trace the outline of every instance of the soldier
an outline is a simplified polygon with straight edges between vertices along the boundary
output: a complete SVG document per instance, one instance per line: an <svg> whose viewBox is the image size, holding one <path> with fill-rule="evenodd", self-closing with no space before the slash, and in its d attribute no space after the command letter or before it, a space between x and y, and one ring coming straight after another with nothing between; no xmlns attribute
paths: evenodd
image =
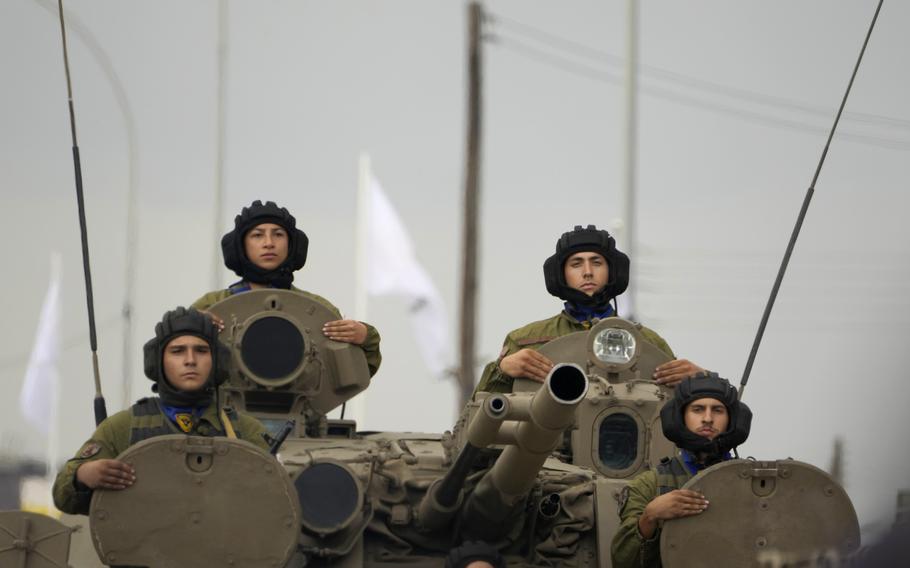
<svg viewBox="0 0 910 568"><path fill-rule="evenodd" d="M661 410L661 419L664 435L680 449L677 456L664 458L655 469L640 474L623 491L620 508L621 525L614 537L611 551L614 568L660 567L660 529L663 522L671 519L701 514L710 504L701 493L680 488L700 470L731 457L729 452L747 439L750 429L752 415L750 409L738 399L737 389L714 373L701 373L678 384L673 397Z"/></svg>
<svg viewBox="0 0 910 568"><path fill-rule="evenodd" d="M292 284L295 272L304 266L307 256L308 238L304 232L296 228L296 219L285 209L268 200L264 206L261 201L257 200L235 217L235 227L222 238L221 244L225 265L243 279L222 290L209 292L194 302L191 307L201 310L206 310L215 303L232 295L255 289L270 288L291 289L329 308L339 319L324 324L323 333L331 339L359 345L366 355L370 376L374 375L381 364L380 335L374 327L363 322L343 318L340 311L329 301L315 294L295 288ZM223 323L217 316L214 322L222 329Z"/></svg>
<svg viewBox="0 0 910 568"><path fill-rule="evenodd" d="M477 388L481 391L511 392L514 377L527 378L543 382L554 363L537 351L544 344L563 335L590 329L593 318L601 319L618 315L610 302L627 289L629 273L629 258L616 248L614 239L604 230L598 230L593 224L583 228L579 225L572 231L564 233L557 242L555 254L546 260L543 267L547 291L565 302L563 311L554 317L532 323L511 332L506 336L499 358L486 366ZM657 367L653 378L658 382L670 386L705 369L685 359L676 359L668 344L653 330L642 327L643 336L674 360Z"/></svg>
<svg viewBox="0 0 910 568"><path fill-rule="evenodd" d="M129 409L117 413L102 422L92 436L58 474L53 490L55 505L62 511L72 514L87 514L93 490L100 488L111 490L126 489L137 480L136 471L128 464L115 459L128 447L144 439L162 435L185 433L189 435L234 437L248 441L265 450L269 448L262 434L267 431L259 421L248 415L220 408L218 402L218 386L228 377L229 351L217 338L218 332L210 316L193 309L178 308L166 313L155 329L155 336L144 345L144 366L146 376L155 383L151 388L159 396L141 399Z"/></svg>

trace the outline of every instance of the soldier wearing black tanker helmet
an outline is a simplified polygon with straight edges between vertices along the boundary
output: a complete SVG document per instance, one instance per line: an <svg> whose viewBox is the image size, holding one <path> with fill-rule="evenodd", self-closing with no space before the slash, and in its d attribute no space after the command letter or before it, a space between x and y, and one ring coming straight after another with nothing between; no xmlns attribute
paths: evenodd
<svg viewBox="0 0 910 568"><path fill-rule="evenodd" d="M371 377L381 364L380 336L376 328L366 323L344 318L338 308L321 296L293 287L294 273L305 265L309 241L307 235L296 226L296 218L284 208L271 201L256 200L248 207L244 207L236 217L234 229L223 236L221 244L225 265L242 278L225 289L209 292L194 302L191 307L201 310L206 310L217 302L233 295L255 289L270 288L287 289L301 294L327 307L336 315L337 319L326 323L322 332L331 339L354 344L362 348L366 356ZM216 318L216 323L223 326L222 322Z"/></svg>
<svg viewBox="0 0 910 568"><path fill-rule="evenodd" d="M164 314L162 321L155 326L155 336L144 345L144 372L153 383L152 390L159 396L141 399L129 409L117 413L104 420L72 459L67 462L57 476L53 490L55 505L62 511L73 514L87 514L93 491L97 489L120 490L130 486L137 480L137 473L132 466L116 459L127 448L143 440L161 435L180 434L199 436L225 436L248 441L267 451L268 445L262 435L266 430L258 420L246 414L220 408L217 388L228 378L229 349L218 340L218 331L211 317L194 309L178 308Z"/></svg>
<svg viewBox="0 0 910 568"><path fill-rule="evenodd" d="M732 458L730 452L747 440L750 431L752 414L748 406L739 401L737 389L715 373L700 373L694 377L685 379L676 386L673 397L661 410L661 422L664 435L678 447L677 455L664 458L658 466L637 476L623 491L620 508L621 525L614 537L611 552L614 568L660 567L660 529L665 520L701 514L710 505L703 495L695 491L681 489L695 474L709 466Z"/></svg>
<svg viewBox="0 0 910 568"><path fill-rule="evenodd" d="M628 286L630 260L628 256L616 248L615 241L608 232L589 225L585 228L579 225L564 234L557 240L555 253L544 261L543 269L547 291L564 301L564 310L556 316L529 324L511 332L506 336L499 358L486 366L477 389L481 391L510 392L514 378L521 377L542 382L555 364L537 350L549 341L568 334L590 329L593 320L618 316L612 303ZM654 378L658 382L670 386L704 369L685 359L677 359L664 339L648 327L642 327L641 331L645 338L674 359L656 368Z"/></svg>

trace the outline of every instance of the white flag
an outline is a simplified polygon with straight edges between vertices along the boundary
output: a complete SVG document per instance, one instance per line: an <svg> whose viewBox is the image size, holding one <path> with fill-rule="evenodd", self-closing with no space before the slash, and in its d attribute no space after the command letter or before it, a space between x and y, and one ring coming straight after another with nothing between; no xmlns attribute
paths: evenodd
<svg viewBox="0 0 910 568"><path fill-rule="evenodd" d="M438 378L442 377L450 363L447 315L441 297L426 272L416 258L413 243L401 220L375 177L370 173L368 183L368 195L366 200L368 205L366 251L367 255L366 290L370 296L398 295L407 299L418 346L429 370Z"/></svg>
<svg viewBox="0 0 910 568"><path fill-rule="evenodd" d="M60 351L60 285L61 259L59 253L53 253L51 259L51 278L42 309L33 347L20 396L20 410L23 417L38 430L47 435L56 421L56 407L58 383L58 374L57 367Z"/></svg>

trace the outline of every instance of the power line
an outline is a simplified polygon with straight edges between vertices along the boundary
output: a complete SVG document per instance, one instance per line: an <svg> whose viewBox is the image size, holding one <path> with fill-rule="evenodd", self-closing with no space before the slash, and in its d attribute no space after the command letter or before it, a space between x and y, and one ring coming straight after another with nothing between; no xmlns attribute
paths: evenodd
<svg viewBox="0 0 910 568"><path fill-rule="evenodd" d="M828 130L822 126L816 126L795 120L770 116L759 112L739 108L730 105L717 103L678 93L666 88L651 86L642 86L640 90L649 95L682 105L765 125L771 125L785 129L816 134L825 134ZM497 35L494 40L487 38L489 42L496 46L505 48L533 60L582 77L615 85L621 84L622 80L617 76L607 71L576 62L564 56L541 50L514 39L504 40ZM897 150L910 150L910 141L886 138L847 132L841 132L837 135L844 140Z"/></svg>
<svg viewBox="0 0 910 568"><path fill-rule="evenodd" d="M650 65L641 65L642 74L646 76L650 75L670 82L674 82L691 88L740 99L749 102L812 114L825 119L830 118L831 113L830 109L785 98L721 84ZM625 58L552 33L508 17L497 14L489 14L488 20L493 24L505 29L507 33L516 33L524 37L563 51L610 66L621 68L625 65ZM910 130L910 120L901 119L868 113L849 112L843 114L846 120L876 124ZM498 38L503 36L494 32L494 36Z"/></svg>

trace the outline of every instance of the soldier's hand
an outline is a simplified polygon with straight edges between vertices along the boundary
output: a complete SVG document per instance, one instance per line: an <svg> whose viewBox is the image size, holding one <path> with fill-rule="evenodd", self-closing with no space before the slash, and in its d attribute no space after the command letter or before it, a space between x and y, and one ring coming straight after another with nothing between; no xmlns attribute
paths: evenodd
<svg viewBox="0 0 910 568"><path fill-rule="evenodd" d="M514 378L521 377L532 379L541 382L543 382L554 365L548 358L533 349L525 348L511 355L505 357L500 361L499 366L502 372L507 375Z"/></svg>
<svg viewBox="0 0 910 568"><path fill-rule="evenodd" d="M113 459L101 459L84 463L77 468L75 477L78 481L92 489L109 489L118 490L125 489L133 484L136 479L134 468L129 464Z"/></svg>
<svg viewBox="0 0 910 568"><path fill-rule="evenodd" d="M324 326L322 330L325 336L333 340L350 343L357 345L362 345L366 339L368 332L366 325L361 322L353 320L338 320L327 322Z"/></svg>
<svg viewBox="0 0 910 568"><path fill-rule="evenodd" d="M219 332L223 331L224 327L224 323L223 319L211 312L207 310L200 310L199 309L200 313L206 314L210 316L215 326Z"/></svg>
<svg viewBox="0 0 910 568"><path fill-rule="evenodd" d="M672 387L686 378L694 376L698 373L706 370L686 359L675 359L675 360L665 363L656 367L653 377L657 383Z"/></svg>
<svg viewBox="0 0 910 568"><path fill-rule="evenodd" d="M646 538L651 538L656 530L659 521L666 520L699 514L706 510L709 503L701 493L695 491L679 489L669 492L654 499L648 504L639 519L639 532Z"/></svg>

